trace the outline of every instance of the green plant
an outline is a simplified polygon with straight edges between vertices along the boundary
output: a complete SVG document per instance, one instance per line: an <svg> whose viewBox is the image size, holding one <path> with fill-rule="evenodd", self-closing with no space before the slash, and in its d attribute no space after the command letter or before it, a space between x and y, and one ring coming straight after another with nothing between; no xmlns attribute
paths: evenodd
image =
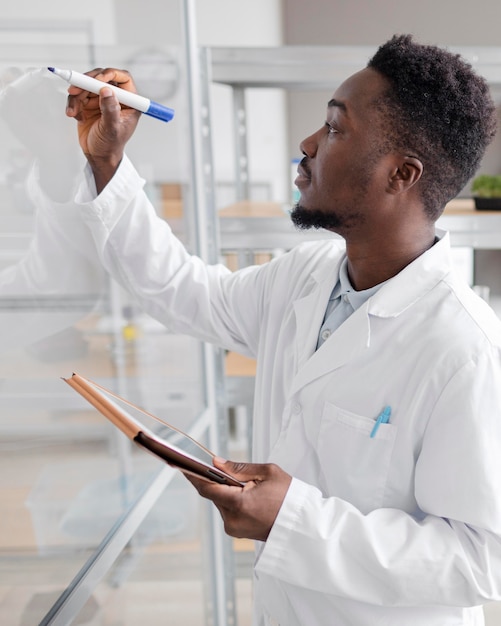
<svg viewBox="0 0 501 626"><path fill-rule="evenodd" d="M472 182L471 188L473 196L486 198L501 197L501 175L484 175L476 176Z"/></svg>

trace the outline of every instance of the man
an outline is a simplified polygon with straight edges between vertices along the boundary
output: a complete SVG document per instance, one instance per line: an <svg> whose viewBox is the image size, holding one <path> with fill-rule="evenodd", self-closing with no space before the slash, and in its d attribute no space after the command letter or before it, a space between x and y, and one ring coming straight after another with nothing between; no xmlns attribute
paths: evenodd
<svg viewBox="0 0 501 626"><path fill-rule="evenodd" d="M471 177L495 131L495 111L485 83L461 59L441 49L416 44L406 35L383 44L366 68L346 80L329 100L325 124L301 144L303 155L296 181L302 196L291 217L300 227L323 227L340 234L346 241L345 253L334 241L306 243L269 264L232 273L220 266L209 267L187 253L166 224L157 218L141 191L142 183L122 152L138 118L136 112L120 108L110 90L104 87L99 98L71 87L67 113L78 120L79 138L92 170L78 200L105 267L136 295L147 311L176 330L257 357L254 440L255 464L237 464L218 459L217 465L247 483L243 489L192 480L199 492L216 503L229 534L259 540L255 572L255 624L384 626L433 626L482 624L482 602L501 598L501 324L489 308L456 276L450 262L448 234L435 231L435 223L447 201L455 196ZM134 90L130 76L117 70L95 71L91 74Z"/></svg>

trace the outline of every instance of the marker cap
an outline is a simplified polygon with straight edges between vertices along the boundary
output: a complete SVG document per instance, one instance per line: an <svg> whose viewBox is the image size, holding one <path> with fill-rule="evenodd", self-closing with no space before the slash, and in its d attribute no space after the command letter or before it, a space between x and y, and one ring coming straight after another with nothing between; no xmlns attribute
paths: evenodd
<svg viewBox="0 0 501 626"><path fill-rule="evenodd" d="M148 115L153 117L167 122L171 120L174 116L174 110L150 100L150 104L148 108L145 112Z"/></svg>

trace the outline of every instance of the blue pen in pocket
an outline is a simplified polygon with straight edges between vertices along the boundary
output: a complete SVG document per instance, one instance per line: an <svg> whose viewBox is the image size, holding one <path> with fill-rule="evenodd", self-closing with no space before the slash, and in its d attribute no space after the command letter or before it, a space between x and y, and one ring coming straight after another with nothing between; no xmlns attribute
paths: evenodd
<svg viewBox="0 0 501 626"><path fill-rule="evenodd" d="M390 418L391 412L391 406L386 406L377 418L373 428L370 435L370 438L374 438L379 428L380 424L384 424L388 423Z"/></svg>

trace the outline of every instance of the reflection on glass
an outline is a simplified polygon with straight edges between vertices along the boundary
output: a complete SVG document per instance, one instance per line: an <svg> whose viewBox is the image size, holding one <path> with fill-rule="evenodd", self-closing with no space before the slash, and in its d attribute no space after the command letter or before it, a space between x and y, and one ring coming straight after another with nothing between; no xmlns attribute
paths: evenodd
<svg viewBox="0 0 501 626"><path fill-rule="evenodd" d="M61 379L75 370L84 372L143 407L188 431L203 406L199 344L193 339L169 335L168 330L138 310L134 302L97 266L93 245L71 204L85 164L77 142L75 121L65 117L66 86L33 64L57 64L84 70L100 64L126 67L137 51L118 47L94 50L97 59L90 64L87 48L69 47L69 59L59 50L34 47L21 53L30 63L12 63L13 46L9 46L9 60L0 57L0 313L0 514L0 624L38 624L116 522L165 464L126 441L122 435L69 390ZM203 622L199 498L181 475L178 481L167 487L106 581L97 589L82 612L81 622L89 611L98 616L107 606L125 606L124 597L128 593L130 613L155 610L155 603L140 602L129 582L140 581L145 574L141 563L149 564L148 584L143 580L136 589L155 589L155 583L195 562L194 582L197 623ZM177 126L165 131L156 120L142 120L130 155L148 182L147 189L162 216L174 201L163 202L164 194L176 189L176 211L180 208L187 185L182 147L176 144L183 131L183 105L175 100ZM186 609L177 590L172 589L170 608L160 608L167 623ZM165 54L176 61L183 54L174 46ZM190 239L180 211L176 218ZM166 550L175 555L163 561Z"/></svg>

